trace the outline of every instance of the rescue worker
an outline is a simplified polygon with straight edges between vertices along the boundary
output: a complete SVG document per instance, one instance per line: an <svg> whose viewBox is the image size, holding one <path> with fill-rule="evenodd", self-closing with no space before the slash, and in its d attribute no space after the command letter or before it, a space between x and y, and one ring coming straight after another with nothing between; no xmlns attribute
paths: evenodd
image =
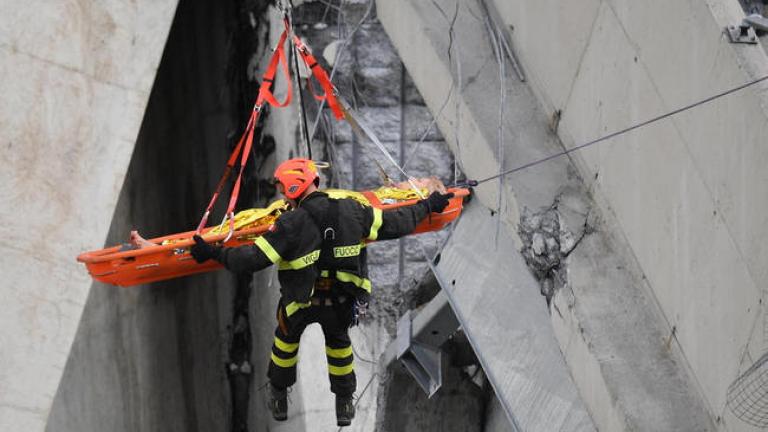
<svg viewBox="0 0 768 432"><path fill-rule="evenodd" d="M371 282L367 279L366 241L394 239L410 234L430 212L442 212L453 195L435 192L417 204L389 211L363 205L352 199L333 199L318 189L319 179L316 165L308 159L290 159L279 165L274 175L278 190L291 205L292 210L282 214L268 232L256 239L254 244L232 248L210 245L197 235L191 252L197 262L214 259L233 272L254 272L274 264L278 265L278 277L281 287L281 296L276 313L277 323L268 372L271 390L270 408L276 421L287 420L287 388L295 383L300 336L308 324L319 322L325 337L326 354L331 390L336 396L336 413L338 426L350 425L355 412L352 396L357 386L353 365L353 353L347 329L356 323L358 316L367 306L371 291Z"/></svg>

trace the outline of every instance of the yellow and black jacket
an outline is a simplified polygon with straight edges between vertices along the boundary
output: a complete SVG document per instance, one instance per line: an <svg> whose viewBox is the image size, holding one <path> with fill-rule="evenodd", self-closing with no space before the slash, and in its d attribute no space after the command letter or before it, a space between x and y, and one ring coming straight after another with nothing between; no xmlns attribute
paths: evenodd
<svg viewBox="0 0 768 432"><path fill-rule="evenodd" d="M371 283L368 278L365 241L394 239L410 234L429 212L426 204L422 203L387 211L364 205L352 198L335 199L318 190L304 198L294 210L281 214L271 230L256 239L254 245L242 246L235 248L224 248L220 260L228 269L236 272L260 270L273 264L278 264L278 277L281 287L282 301L288 317L300 308L309 307L315 281L322 277L333 278L341 291L360 299L367 300L371 292Z"/></svg>

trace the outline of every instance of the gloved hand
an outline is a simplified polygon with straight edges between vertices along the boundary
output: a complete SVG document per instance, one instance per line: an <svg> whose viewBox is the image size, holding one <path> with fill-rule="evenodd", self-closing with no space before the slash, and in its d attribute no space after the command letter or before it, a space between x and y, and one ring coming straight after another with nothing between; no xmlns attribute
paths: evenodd
<svg viewBox="0 0 768 432"><path fill-rule="evenodd" d="M198 235L194 235L193 239L195 243L190 250L191 254L197 263L202 263L210 259L219 260L223 248L219 246L214 246L206 243L204 239Z"/></svg>
<svg viewBox="0 0 768 432"><path fill-rule="evenodd" d="M427 198L421 201L425 203L430 212L440 213L447 207L449 203L449 199L453 197L454 193L441 194L435 191Z"/></svg>

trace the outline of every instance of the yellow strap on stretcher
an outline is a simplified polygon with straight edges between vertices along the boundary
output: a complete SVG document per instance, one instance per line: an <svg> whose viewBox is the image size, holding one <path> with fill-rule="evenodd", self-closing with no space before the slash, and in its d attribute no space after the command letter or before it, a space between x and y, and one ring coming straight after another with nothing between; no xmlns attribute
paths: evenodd
<svg viewBox="0 0 768 432"><path fill-rule="evenodd" d="M267 208L254 208L241 211L236 214L234 224L235 230L239 230L253 227L272 224L280 214L288 210L288 203L283 200L277 200L269 205ZM213 234L222 234L228 232L229 228L227 224L222 224L209 231Z"/></svg>
<svg viewBox="0 0 768 432"><path fill-rule="evenodd" d="M422 198L412 189L402 189L393 187L383 186L373 191L373 192L380 201L385 202L385 200L390 201L404 201ZM354 199L364 205L370 206L370 204L363 194L354 191L338 189L329 189L324 191L330 198L339 199L349 198ZM421 192L425 197L429 194L428 190L422 187Z"/></svg>
<svg viewBox="0 0 768 432"><path fill-rule="evenodd" d="M373 192L381 202L385 202L385 200L405 201L415 199L422 199L413 189L402 189L384 186L377 189ZM428 189L422 187L421 192L423 196L429 195Z"/></svg>
<svg viewBox="0 0 768 432"><path fill-rule="evenodd" d="M370 206L370 204L363 194L355 191L339 189L327 189L322 192L327 194L330 198L335 199L344 199L348 198L353 199L366 206Z"/></svg>

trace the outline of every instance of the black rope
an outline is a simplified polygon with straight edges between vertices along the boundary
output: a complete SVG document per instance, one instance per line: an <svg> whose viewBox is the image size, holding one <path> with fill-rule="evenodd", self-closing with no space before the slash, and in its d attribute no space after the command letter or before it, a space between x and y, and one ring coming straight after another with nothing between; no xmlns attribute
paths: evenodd
<svg viewBox="0 0 768 432"><path fill-rule="evenodd" d="M303 99L298 59L299 56L298 49L291 39L290 44L292 48L294 72L296 77L297 95L301 120L300 126L303 137L307 147L307 158L311 160L312 158L311 143L309 136L306 112ZM291 33L295 35L293 16L293 4L292 0L288 0L288 17Z"/></svg>
<svg viewBox="0 0 768 432"><path fill-rule="evenodd" d="M556 158L582 149L637 129L699 106L749 87L768 79L768 75L757 79L693 103L637 124L601 137L591 141L549 156L525 164L484 179L470 182L472 186L524 170Z"/></svg>

